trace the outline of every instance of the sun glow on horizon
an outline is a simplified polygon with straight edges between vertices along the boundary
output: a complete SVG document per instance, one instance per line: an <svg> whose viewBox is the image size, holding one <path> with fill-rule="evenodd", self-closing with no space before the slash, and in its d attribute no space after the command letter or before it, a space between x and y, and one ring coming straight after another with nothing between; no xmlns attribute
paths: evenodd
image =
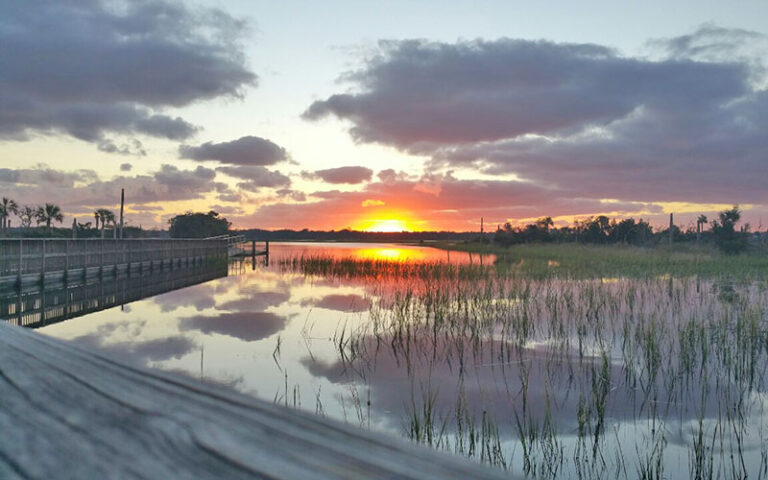
<svg viewBox="0 0 768 480"><path fill-rule="evenodd" d="M370 219L372 220L367 220L361 223L359 230L371 232L409 232L413 230L406 221L397 219Z"/></svg>

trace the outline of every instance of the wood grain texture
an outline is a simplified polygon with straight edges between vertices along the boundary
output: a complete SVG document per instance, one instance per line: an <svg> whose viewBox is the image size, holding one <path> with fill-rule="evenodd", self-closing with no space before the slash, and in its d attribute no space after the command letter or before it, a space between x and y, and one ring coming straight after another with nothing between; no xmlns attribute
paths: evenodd
<svg viewBox="0 0 768 480"><path fill-rule="evenodd" d="M254 478L275 479L486 479L509 478L506 474L396 438L365 431L344 424L268 403L225 389L157 371L128 366L70 344L22 328L0 323L0 479L226 479Z"/></svg>

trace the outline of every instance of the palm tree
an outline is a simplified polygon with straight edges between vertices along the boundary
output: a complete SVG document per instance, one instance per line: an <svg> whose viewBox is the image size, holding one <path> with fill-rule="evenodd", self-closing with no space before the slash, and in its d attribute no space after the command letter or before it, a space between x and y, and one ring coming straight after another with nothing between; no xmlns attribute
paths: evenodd
<svg viewBox="0 0 768 480"><path fill-rule="evenodd" d="M101 238L104 238L104 230L109 223L115 224L115 216L113 212L107 209L99 209L95 211L94 216L97 217L97 226L100 219L101 223Z"/></svg>
<svg viewBox="0 0 768 480"><path fill-rule="evenodd" d="M697 243L699 243L701 238L702 226L707 224L708 220L706 216L702 214L697 219Z"/></svg>
<svg viewBox="0 0 768 480"><path fill-rule="evenodd" d="M59 206L54 204L47 203L43 206L39 207L36 213L37 220L38 224L45 223L46 227L49 232L51 231L51 222L56 221L60 223L63 221L63 215Z"/></svg>
<svg viewBox="0 0 768 480"><path fill-rule="evenodd" d="M10 223L9 218L11 213L18 214L18 204L14 200L3 197L0 203L0 215L2 232L6 235Z"/></svg>

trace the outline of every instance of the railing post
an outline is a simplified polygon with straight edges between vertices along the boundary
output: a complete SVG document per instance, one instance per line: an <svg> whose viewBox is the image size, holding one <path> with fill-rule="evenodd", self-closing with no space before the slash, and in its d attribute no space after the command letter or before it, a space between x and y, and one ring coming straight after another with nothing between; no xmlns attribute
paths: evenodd
<svg viewBox="0 0 768 480"><path fill-rule="evenodd" d="M18 276L17 280L18 284L18 287L21 291L22 283L23 261L23 240L20 239L19 242L18 268Z"/></svg>
<svg viewBox="0 0 768 480"><path fill-rule="evenodd" d="M87 271L89 260L87 246L91 241L83 241L83 247L81 256L82 270L82 278L84 282L87 278Z"/></svg>
<svg viewBox="0 0 768 480"><path fill-rule="evenodd" d="M68 280L69 262L69 239L65 240L65 264L64 268L63 281L66 287L66 285Z"/></svg>
<svg viewBox="0 0 768 480"><path fill-rule="evenodd" d="M46 240L44 239L42 240L41 251L41 275L40 280L41 284L44 284L45 280L45 276L46 264L45 260Z"/></svg>

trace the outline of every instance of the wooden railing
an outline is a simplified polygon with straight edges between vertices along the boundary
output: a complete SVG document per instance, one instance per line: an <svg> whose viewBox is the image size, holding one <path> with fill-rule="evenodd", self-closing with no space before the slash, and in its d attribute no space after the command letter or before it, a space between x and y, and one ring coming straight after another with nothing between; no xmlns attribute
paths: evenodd
<svg viewBox="0 0 768 480"><path fill-rule="evenodd" d="M45 281L49 279L65 279L71 275L110 274L133 269L174 267L183 264L194 264L215 259L227 259L227 239L47 239L1 239L0 244L0 285L10 282Z"/></svg>

